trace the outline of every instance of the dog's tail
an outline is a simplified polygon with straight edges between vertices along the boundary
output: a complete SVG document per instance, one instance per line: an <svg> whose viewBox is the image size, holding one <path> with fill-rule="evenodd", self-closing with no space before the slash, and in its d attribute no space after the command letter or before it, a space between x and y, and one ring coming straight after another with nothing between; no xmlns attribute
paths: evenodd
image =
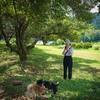
<svg viewBox="0 0 100 100"><path fill-rule="evenodd" d="M33 86L33 84L29 84L27 87L27 91L31 91L31 90Z"/></svg>
<svg viewBox="0 0 100 100"><path fill-rule="evenodd" d="M36 85L35 81L34 83L30 84L27 86L27 90L25 94L26 97L32 98L32 100L35 100L36 96L35 91L33 89L35 83Z"/></svg>

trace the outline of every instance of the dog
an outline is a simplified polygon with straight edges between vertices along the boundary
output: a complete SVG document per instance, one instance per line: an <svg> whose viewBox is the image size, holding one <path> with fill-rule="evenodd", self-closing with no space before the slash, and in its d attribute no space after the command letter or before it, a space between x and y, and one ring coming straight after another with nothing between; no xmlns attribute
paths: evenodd
<svg viewBox="0 0 100 100"><path fill-rule="evenodd" d="M41 84L43 87L44 85L46 89L47 87L47 91L51 90L55 96L56 92L57 94L59 82L56 82L44 81L41 79L36 82L42 83Z"/></svg>
<svg viewBox="0 0 100 100"><path fill-rule="evenodd" d="M42 85L41 81L37 81L37 83L30 84L27 86L26 97L31 99L33 100L37 99L36 98L37 93L41 98L43 98L47 96L44 96L44 92L48 89L46 87Z"/></svg>

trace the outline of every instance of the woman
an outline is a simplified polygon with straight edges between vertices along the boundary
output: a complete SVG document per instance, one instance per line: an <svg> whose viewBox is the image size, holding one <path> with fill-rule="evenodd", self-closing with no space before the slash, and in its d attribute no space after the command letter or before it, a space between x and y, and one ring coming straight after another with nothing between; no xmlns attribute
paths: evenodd
<svg viewBox="0 0 100 100"><path fill-rule="evenodd" d="M63 62L64 72L63 78L66 79L66 78L71 79L72 77L72 72L73 60L72 62L73 49L71 46L71 42L69 40L65 43L65 47L62 53L64 56Z"/></svg>

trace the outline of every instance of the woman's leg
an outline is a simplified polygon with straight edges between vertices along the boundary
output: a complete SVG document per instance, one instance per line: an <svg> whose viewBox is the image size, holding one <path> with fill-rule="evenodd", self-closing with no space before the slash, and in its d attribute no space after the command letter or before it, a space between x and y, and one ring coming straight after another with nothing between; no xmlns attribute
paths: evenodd
<svg viewBox="0 0 100 100"><path fill-rule="evenodd" d="M68 68L68 79L71 79L72 77L72 57L69 57Z"/></svg>
<svg viewBox="0 0 100 100"><path fill-rule="evenodd" d="M63 74L63 78L66 79L67 77L67 66L66 55L63 60L63 69L64 73Z"/></svg>

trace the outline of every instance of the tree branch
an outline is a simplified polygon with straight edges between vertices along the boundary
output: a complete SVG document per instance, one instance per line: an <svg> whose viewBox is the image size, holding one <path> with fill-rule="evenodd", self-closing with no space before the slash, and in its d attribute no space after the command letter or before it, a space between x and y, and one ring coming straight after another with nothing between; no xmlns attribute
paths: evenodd
<svg viewBox="0 0 100 100"><path fill-rule="evenodd" d="M6 35L3 29L1 31L2 36L3 36L6 43L6 46L10 48L10 50L16 52L18 54L17 48L16 50L10 43L9 40Z"/></svg>

